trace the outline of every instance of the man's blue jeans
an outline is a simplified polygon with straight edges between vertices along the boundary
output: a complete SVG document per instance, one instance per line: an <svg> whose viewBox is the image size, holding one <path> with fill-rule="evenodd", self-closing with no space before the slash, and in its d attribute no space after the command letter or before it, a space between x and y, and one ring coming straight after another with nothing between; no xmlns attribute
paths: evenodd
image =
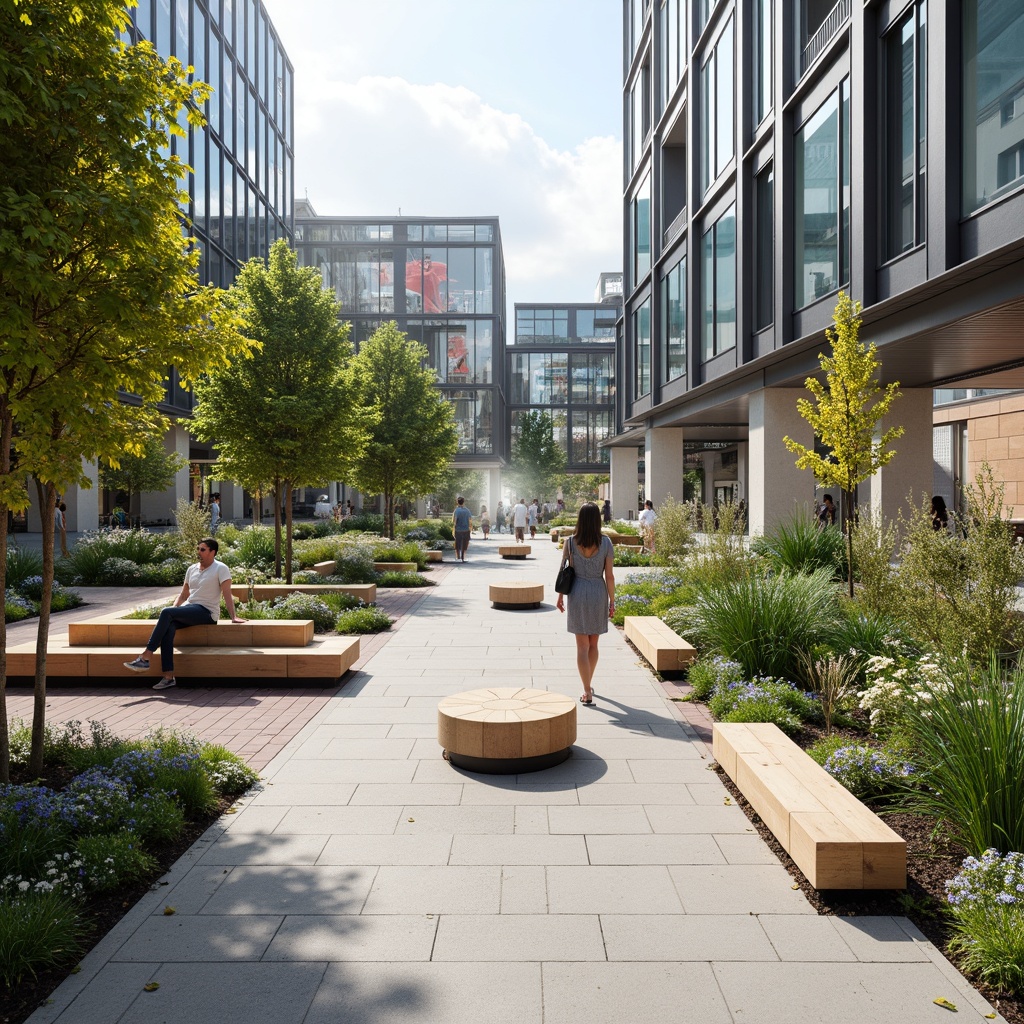
<svg viewBox="0 0 1024 1024"><path fill-rule="evenodd" d="M161 666L164 673L173 673L173 648L175 632L178 628L204 624L214 624L215 620L207 608L200 605L187 603L180 606L172 606L162 610L157 624L147 644L147 650L154 652L159 649L161 654Z"/></svg>

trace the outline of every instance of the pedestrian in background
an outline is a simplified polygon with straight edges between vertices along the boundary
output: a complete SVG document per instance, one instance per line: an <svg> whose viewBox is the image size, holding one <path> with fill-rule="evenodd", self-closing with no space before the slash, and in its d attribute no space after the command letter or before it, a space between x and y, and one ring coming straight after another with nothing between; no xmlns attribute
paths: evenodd
<svg viewBox="0 0 1024 1024"><path fill-rule="evenodd" d="M458 496L457 504L452 517L456 555L457 559L466 562L465 555L468 548L471 530L471 513L465 506L465 500L463 496Z"/></svg>

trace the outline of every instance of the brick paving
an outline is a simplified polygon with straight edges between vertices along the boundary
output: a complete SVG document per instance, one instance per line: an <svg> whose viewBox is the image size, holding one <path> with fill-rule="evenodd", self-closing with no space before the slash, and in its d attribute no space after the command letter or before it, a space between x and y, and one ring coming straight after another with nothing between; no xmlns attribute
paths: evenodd
<svg viewBox="0 0 1024 1024"><path fill-rule="evenodd" d="M149 687L132 686L130 682L105 684L86 679L80 683L50 682L47 687L47 721L55 726L71 720L105 722L115 734L129 738L141 736L157 728L181 729L195 734L205 741L222 744L247 760L255 770L262 770L287 744L328 703L341 687L257 686L200 687L180 683L176 689L155 692ZM83 592L90 605L54 616L50 637L66 637L69 620L156 602L177 594L179 588L149 588L137 591L98 589ZM352 668L356 672L387 644L432 588L378 590L377 606L395 619L392 631L361 637L360 658ZM10 719L32 720L32 694L30 686L10 686L6 695ZM35 639L36 619L9 627L9 644ZM439 584L453 568L451 564L433 565L429 579Z"/></svg>

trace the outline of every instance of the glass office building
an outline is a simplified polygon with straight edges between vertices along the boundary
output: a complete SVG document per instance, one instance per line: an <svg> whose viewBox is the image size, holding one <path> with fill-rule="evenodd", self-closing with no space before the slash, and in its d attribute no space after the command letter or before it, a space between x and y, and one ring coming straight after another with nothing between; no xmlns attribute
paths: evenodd
<svg viewBox="0 0 1024 1024"><path fill-rule="evenodd" d="M515 304L516 331L507 353L507 394L511 440L515 438L521 418L532 412L545 412L551 417L556 441L564 448L569 473L604 473L608 471L608 449L601 444L615 434L615 357L616 323L621 311L621 276L618 289L610 289L605 302L581 304ZM612 275L602 275L603 284Z"/></svg>
<svg viewBox="0 0 1024 1024"><path fill-rule="evenodd" d="M295 243L301 265L319 268L324 284L340 302L342 318L352 324L351 340L356 350L383 322L396 321L399 329L426 346L430 365L437 373L439 387L453 405L460 442L455 463L463 468L498 469L506 462L504 379L505 343L505 279L498 218L364 218L317 216L307 200L296 204Z"/></svg>

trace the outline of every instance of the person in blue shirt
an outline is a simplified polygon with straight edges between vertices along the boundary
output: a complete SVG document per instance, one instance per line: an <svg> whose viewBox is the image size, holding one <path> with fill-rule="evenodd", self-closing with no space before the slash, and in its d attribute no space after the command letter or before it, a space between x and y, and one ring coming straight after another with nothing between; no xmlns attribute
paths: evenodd
<svg viewBox="0 0 1024 1024"><path fill-rule="evenodd" d="M470 537L471 527L471 513L465 505L465 498L460 495L457 499L457 505L452 516L454 533L456 555L457 559L466 562L465 556Z"/></svg>

